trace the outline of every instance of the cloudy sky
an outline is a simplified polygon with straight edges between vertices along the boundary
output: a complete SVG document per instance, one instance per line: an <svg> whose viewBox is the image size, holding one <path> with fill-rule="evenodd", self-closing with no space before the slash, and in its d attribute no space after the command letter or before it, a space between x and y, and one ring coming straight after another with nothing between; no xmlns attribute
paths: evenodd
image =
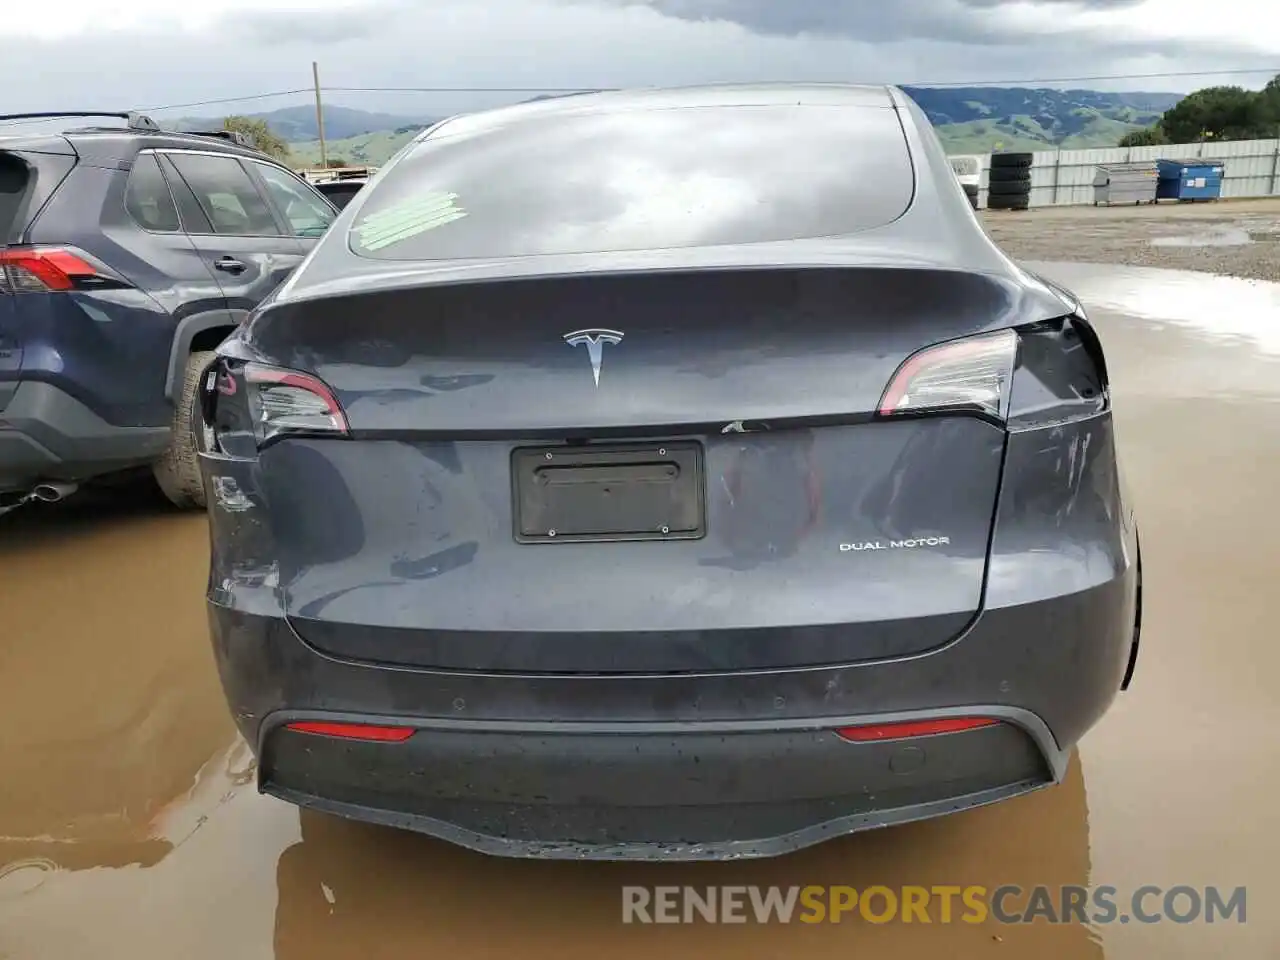
<svg viewBox="0 0 1280 960"><path fill-rule="evenodd" d="M1280 70L1280 3L1271 0L1017 0L410 0L61 0L53 5L19 4L20 16L5 16L0 34L0 112L174 107L166 115L254 112L306 101L299 93L195 109L179 104L301 89L311 83L311 61L319 61L324 87L452 87L574 88L776 79L917 83L1044 80L1129 75L1128 79L1049 83L1045 86L1184 91L1219 82L1258 87L1269 78L1265 71L1217 77L1212 71ZM432 116L527 98L529 93L334 91L325 95L329 102L414 116Z"/></svg>

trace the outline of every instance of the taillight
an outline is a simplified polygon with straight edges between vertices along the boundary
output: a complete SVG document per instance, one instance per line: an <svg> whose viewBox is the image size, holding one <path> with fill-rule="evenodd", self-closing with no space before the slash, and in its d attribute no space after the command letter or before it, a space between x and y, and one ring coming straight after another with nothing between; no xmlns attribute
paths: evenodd
<svg viewBox="0 0 1280 960"><path fill-rule="evenodd" d="M246 384L255 437L260 444L285 434L347 436L349 428L344 412L330 388L319 379L307 374L250 362L244 366L243 376ZM226 394L226 385L220 385L219 392Z"/></svg>
<svg viewBox="0 0 1280 960"><path fill-rule="evenodd" d="M34 247L0 247L0 292L13 294L53 292L100 286L115 279L105 276L103 271L82 256L64 248Z"/></svg>
<svg viewBox="0 0 1280 960"><path fill-rule="evenodd" d="M1110 402L1106 367L1101 344L1079 306L1071 316L951 341L921 350L901 364L883 394L877 413L883 417L937 413L977 414L1004 423L1011 432L1086 418L1107 411Z"/></svg>
<svg viewBox="0 0 1280 960"><path fill-rule="evenodd" d="M968 412L1003 420L1008 410L1009 388L1017 356L1019 339L1015 330L1007 329L936 345L917 352L902 363L882 395L878 411L881 417L936 412Z"/></svg>

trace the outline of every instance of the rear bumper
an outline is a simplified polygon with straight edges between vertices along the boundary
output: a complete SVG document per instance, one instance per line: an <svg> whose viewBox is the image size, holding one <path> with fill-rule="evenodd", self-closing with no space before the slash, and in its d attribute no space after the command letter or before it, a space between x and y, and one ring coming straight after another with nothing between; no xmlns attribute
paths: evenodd
<svg viewBox="0 0 1280 960"><path fill-rule="evenodd" d="M0 492L26 490L40 481L80 482L101 475L151 462L162 453L169 441L169 427L120 427L108 423L79 401L53 385L37 381L21 382L0 417Z"/></svg>
<svg viewBox="0 0 1280 960"><path fill-rule="evenodd" d="M849 832L950 813L1006 799L1062 780L1073 744L1103 716L1118 693L1132 647L1135 568L1087 590L986 612L961 639L936 652L901 659L815 669L703 674L598 676L488 674L390 668L335 659L307 645L276 612L272 579L214 586L209 610L216 662L236 723L259 757L258 789L287 801L344 816L423 832L488 853L518 856L623 859L752 857L783 853ZM921 717L976 715L1001 718L1001 726L898 742L846 743L832 732L838 726ZM370 744L298 733L284 727L294 719L401 724L419 730L404 743Z"/></svg>
<svg viewBox="0 0 1280 960"><path fill-rule="evenodd" d="M261 747L261 790L299 805L351 818L419 831L491 855L565 859L735 859L783 854L843 834L969 809L1040 788L1061 777L1066 761L1038 719L1022 711L994 708L1006 721L976 730L887 742L849 743L827 727L804 723L769 729L750 724L713 725L696 731L661 725L545 725L424 724L404 743L376 743L337 739L289 730L279 715L269 721ZM304 719L353 719L312 713Z"/></svg>

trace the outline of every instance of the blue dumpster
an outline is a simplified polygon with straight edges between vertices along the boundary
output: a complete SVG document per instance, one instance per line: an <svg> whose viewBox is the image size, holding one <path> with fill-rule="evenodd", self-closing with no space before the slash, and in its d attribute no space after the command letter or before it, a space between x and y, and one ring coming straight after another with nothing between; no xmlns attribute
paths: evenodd
<svg viewBox="0 0 1280 960"><path fill-rule="evenodd" d="M1224 172L1223 162L1208 162L1201 160L1162 160L1158 161L1159 180L1157 190L1157 199L1176 199L1181 201L1216 200L1221 198Z"/></svg>

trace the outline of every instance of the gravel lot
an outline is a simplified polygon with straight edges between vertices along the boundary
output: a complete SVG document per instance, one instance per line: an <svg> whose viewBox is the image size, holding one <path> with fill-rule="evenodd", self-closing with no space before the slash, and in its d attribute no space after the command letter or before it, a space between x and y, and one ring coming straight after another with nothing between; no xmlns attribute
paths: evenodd
<svg viewBox="0 0 1280 960"><path fill-rule="evenodd" d="M1016 259L1134 265L1199 271L1235 277L1280 281L1280 198L1195 204L1162 203L1154 206L1040 208L1022 212L982 210L981 217L990 236Z"/></svg>

